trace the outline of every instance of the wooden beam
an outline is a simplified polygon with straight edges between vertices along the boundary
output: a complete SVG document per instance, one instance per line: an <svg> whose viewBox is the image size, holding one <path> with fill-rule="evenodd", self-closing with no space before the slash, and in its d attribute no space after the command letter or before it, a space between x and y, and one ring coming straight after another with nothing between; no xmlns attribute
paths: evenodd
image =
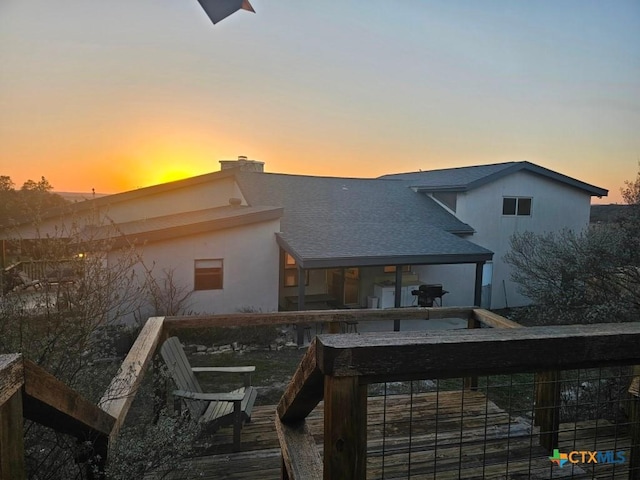
<svg viewBox="0 0 640 480"><path fill-rule="evenodd" d="M583 368L640 363L640 322L615 324L567 325L503 329L489 329L395 333L348 335L321 335L316 337L318 344L318 366L325 375L368 377L365 382L395 381L419 378L441 378Z"/></svg>
<svg viewBox="0 0 640 480"><path fill-rule="evenodd" d="M24 451L24 439L22 400L22 392L18 389L7 399L0 404L0 480L22 480L26 478L25 474ZM0 377L2 372L0 368Z"/></svg>
<svg viewBox="0 0 640 480"><path fill-rule="evenodd" d="M640 366L636 365L633 368L633 375L635 375L629 390L629 394L630 398L628 412L630 436L629 469L629 480L640 480L640 379Z"/></svg>
<svg viewBox="0 0 640 480"><path fill-rule="evenodd" d="M483 309L473 309L472 313L472 317L477 321L489 327L496 328L523 328L523 325L508 319L490 311Z"/></svg>
<svg viewBox="0 0 640 480"><path fill-rule="evenodd" d="M275 423L282 454L283 462L283 478L291 480L321 480L323 477L323 464L322 459L314 438L304 420L302 421L286 424L276 418Z"/></svg>
<svg viewBox="0 0 640 480"><path fill-rule="evenodd" d="M417 307L416 308L370 309L356 309L296 311L261 313L246 313L194 316L182 316L164 317L164 329L169 337L179 330L199 328L219 327L263 326L270 325L320 323L355 321L379 321L392 320L397 318L408 319L421 319L425 320L451 318L469 319L474 307Z"/></svg>
<svg viewBox="0 0 640 480"><path fill-rule="evenodd" d="M345 480L366 479L367 441L367 385L360 385L358 377L326 377L324 391L324 480Z"/></svg>
<svg viewBox="0 0 640 480"><path fill-rule="evenodd" d="M324 377L317 366L316 353L317 337L312 342L294 374L277 407L277 414L279 419L283 422L287 423L296 422L302 420L316 407L323 397L323 393Z"/></svg>
<svg viewBox="0 0 640 480"><path fill-rule="evenodd" d="M24 417L54 429L60 432L67 433L81 439L94 439L101 435L108 436L115 422L115 418L102 410L52 375L31 361L25 359L24 364L25 381L24 386Z"/></svg>
<svg viewBox="0 0 640 480"><path fill-rule="evenodd" d="M153 317L148 319L122 364L117 374L113 379L99 403L101 408L116 419L111 432L111 443L114 442L127 414L139 386L163 335L163 327L164 317Z"/></svg>
<svg viewBox="0 0 640 480"><path fill-rule="evenodd" d="M472 376L470 377L464 377L464 388L470 390L477 390L478 384L478 376ZM481 328L481 324L479 320L472 314L467 321L467 329L472 329L470 330Z"/></svg>
<svg viewBox="0 0 640 480"><path fill-rule="evenodd" d="M0 406L10 399L17 391L21 389L24 383L24 376L22 354L2 354L0 357Z"/></svg>

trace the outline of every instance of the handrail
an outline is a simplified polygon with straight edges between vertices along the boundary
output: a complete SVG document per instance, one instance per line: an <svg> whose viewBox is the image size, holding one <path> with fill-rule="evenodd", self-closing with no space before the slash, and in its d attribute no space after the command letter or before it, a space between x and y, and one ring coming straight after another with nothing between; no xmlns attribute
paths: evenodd
<svg viewBox="0 0 640 480"><path fill-rule="evenodd" d="M281 312L223 314L194 316L179 316L165 317L165 327L169 336L176 330L217 326L226 327L259 326L287 324L330 323L353 321L380 321L400 318L405 319L411 319L434 320L448 318L457 318L468 319L473 313L475 307L423 307L379 309L350 309L328 310L289 311Z"/></svg>
<svg viewBox="0 0 640 480"><path fill-rule="evenodd" d="M110 434L110 441L114 442L125 419L140 384L158 346L162 338L164 317L152 317L145 324L115 376L99 402L101 408L116 419Z"/></svg>
<svg viewBox="0 0 640 480"><path fill-rule="evenodd" d="M324 446L324 479L365 478L366 463L366 419L366 384L388 381L446 378L467 376L577 369L617 365L640 364L640 322L620 324L569 325L520 328L506 328L459 331L433 331L422 334L410 333L347 335L320 335L315 338L277 407L278 421L286 425L303 425L305 416L324 398L325 417ZM296 467L292 465L283 478L292 478ZM283 445L282 450L291 450L293 446ZM487 320L490 316L480 314Z"/></svg>
<svg viewBox="0 0 640 480"><path fill-rule="evenodd" d="M24 478L23 417L84 440L93 439L95 453L100 456L102 463L106 457L107 439L116 419L35 364L25 359L19 354L0 355L0 479L4 480Z"/></svg>
<svg viewBox="0 0 640 480"><path fill-rule="evenodd" d="M523 328L523 325L513 321L487 310L474 308L472 312L472 317L476 320L488 327L497 328Z"/></svg>

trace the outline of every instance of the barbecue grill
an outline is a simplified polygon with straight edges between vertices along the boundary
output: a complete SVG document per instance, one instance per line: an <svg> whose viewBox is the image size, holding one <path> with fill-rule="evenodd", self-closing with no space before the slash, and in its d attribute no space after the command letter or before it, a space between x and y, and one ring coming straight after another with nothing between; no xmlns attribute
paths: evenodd
<svg viewBox="0 0 640 480"><path fill-rule="evenodd" d="M450 292L443 289L441 284L424 284L419 286L418 290L412 290L411 294L418 297L418 305L425 307L432 307L436 299L440 299L439 300L440 307L442 304L442 298L445 294Z"/></svg>

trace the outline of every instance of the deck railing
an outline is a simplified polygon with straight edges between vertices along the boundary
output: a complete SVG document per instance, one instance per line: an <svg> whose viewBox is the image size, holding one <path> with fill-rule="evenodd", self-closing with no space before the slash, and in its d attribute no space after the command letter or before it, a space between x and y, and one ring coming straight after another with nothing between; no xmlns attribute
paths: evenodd
<svg viewBox="0 0 640 480"><path fill-rule="evenodd" d="M158 347L165 338L181 330L195 328L252 326L261 325L291 325L326 324L326 331L338 333L343 322L372 321L381 321L400 318L409 319L471 318L474 309L468 308L424 308L373 310L349 310L229 314L225 315L172 317L154 317L147 321L97 406L92 404L74 391L19 354L0 355L0 480L11 480L24 478L23 418L31 419L55 430L73 435L83 440L92 439L98 467L104 463L109 446L115 442L139 387Z"/></svg>
<svg viewBox="0 0 640 480"><path fill-rule="evenodd" d="M535 415L541 444L546 456L554 448L558 448L558 400L555 396L559 383L556 371L640 364L640 323L599 325L485 329L474 331L433 331L423 334L410 333L351 335L320 335L313 341L278 406L276 423L283 455L283 479L365 479L367 474L367 387L373 383L509 374L525 372L539 372ZM630 449L624 458L628 463L628 479L640 479L640 447L638 440L640 421L637 415L638 398L629 402ZM305 423L305 418L324 400L324 448L321 456ZM505 326L500 319L481 312L474 317Z"/></svg>
<svg viewBox="0 0 640 480"><path fill-rule="evenodd" d="M487 311L470 307L450 308L419 308L376 310L347 310L237 314L190 317L156 317L148 320L98 405L92 404L19 354L0 355L0 480L24 478L23 418L31 419L62 432L93 440L95 452L103 462L109 447L116 441L139 386L159 346L165 338L183 329L287 324L291 325L326 324L325 332L339 332L342 322L459 318L466 319L471 330L480 326L493 327L469 331L462 331L352 335L320 335L313 340L278 407L277 427L280 433L283 458L283 478L292 478L365 478L366 442L367 385L373 382L463 376L472 378L490 373L529 371L546 372L569 368L640 363L640 325L632 324L573 327L519 328L517 324ZM325 454L321 457L304 424L304 418L323 398L325 411ZM637 446L630 456L636 480L640 469ZM474 388L474 380L469 380L468 388Z"/></svg>

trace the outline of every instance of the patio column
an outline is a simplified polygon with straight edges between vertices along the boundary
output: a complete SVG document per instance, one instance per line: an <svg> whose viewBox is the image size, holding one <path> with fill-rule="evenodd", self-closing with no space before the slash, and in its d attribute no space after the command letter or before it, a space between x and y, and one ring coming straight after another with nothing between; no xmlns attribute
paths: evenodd
<svg viewBox="0 0 640 480"><path fill-rule="evenodd" d="M395 289L394 308L401 308L402 294L402 265L395 265ZM394 322L394 331L400 331L400 319L396 319Z"/></svg>
<svg viewBox="0 0 640 480"><path fill-rule="evenodd" d="M298 278L298 301L297 310L302 312L305 308L305 293L306 289L305 280L305 270L298 264L297 268ZM297 344L301 347L304 343L304 336L305 328L307 324L296 323L297 339Z"/></svg>
<svg viewBox="0 0 640 480"><path fill-rule="evenodd" d="M481 306L482 288L482 281L483 269L485 262L477 262L476 265L475 277L474 300L474 306L479 307Z"/></svg>

